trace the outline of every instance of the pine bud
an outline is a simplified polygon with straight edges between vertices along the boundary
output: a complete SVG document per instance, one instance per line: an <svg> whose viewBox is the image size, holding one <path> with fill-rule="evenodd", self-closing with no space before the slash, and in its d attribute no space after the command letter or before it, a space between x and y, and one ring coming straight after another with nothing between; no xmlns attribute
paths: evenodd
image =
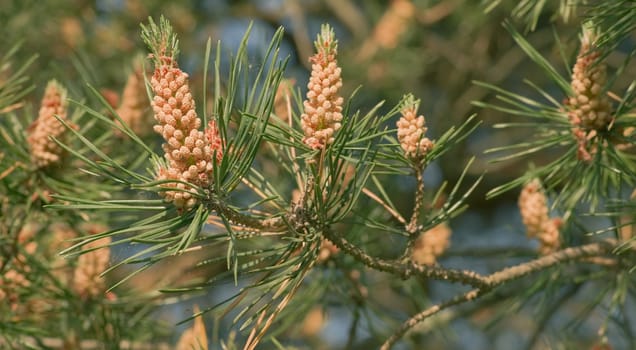
<svg viewBox="0 0 636 350"><path fill-rule="evenodd" d="M339 248L336 246L330 241L326 239L322 240L321 244L317 258L317 263L319 264L324 263L339 253Z"/></svg>
<svg viewBox="0 0 636 350"><path fill-rule="evenodd" d="M322 29L315 42L317 53L310 58L312 65L311 76L308 85L307 97L304 103L304 112L301 116L301 126L304 132L303 142L313 149L322 149L333 142L335 132L341 127L343 98L338 95L338 91L342 87L341 70L338 66L336 58L337 52L337 42L332 28L328 25L323 25Z"/></svg>
<svg viewBox="0 0 636 350"><path fill-rule="evenodd" d="M63 139L67 131L64 125L57 120L55 116L65 120L67 114L66 89L53 80L47 84L41 104L37 119L29 126L27 140L30 147L31 158L33 162L39 169L60 162L64 149L51 138Z"/></svg>
<svg viewBox="0 0 636 350"><path fill-rule="evenodd" d="M365 41L358 53L358 58L364 60L374 55L380 48L387 49L392 49L396 47L403 36L408 32L409 26L417 13L416 7L411 0L392 0L386 10L375 26L372 36ZM370 78L378 79L384 75L384 71L381 64L375 63L368 70Z"/></svg>
<svg viewBox="0 0 636 350"><path fill-rule="evenodd" d="M401 108L402 117L397 121L397 131L398 139L406 157L412 160L416 160L421 159L434 147L434 143L429 139L424 136L427 130L424 115L417 116L417 110L419 106L419 100L415 100L413 96L409 94L403 100Z"/></svg>
<svg viewBox="0 0 636 350"><path fill-rule="evenodd" d="M545 255L552 253L558 250L560 246L559 232L559 228L561 224L561 218L554 218L550 219L543 224L541 232L537 237L539 241L540 245L539 250L540 254Z"/></svg>
<svg viewBox="0 0 636 350"><path fill-rule="evenodd" d="M18 310L22 304L20 299L21 289L29 287L30 283L29 281L23 273L14 269L9 269L0 276L0 303L7 305L14 312Z"/></svg>
<svg viewBox="0 0 636 350"><path fill-rule="evenodd" d="M77 232L66 223L55 223L49 226L49 228L52 237L52 241L47 247L49 255L53 257L51 263L51 273L61 282L66 285L69 285L73 278L74 272L69 260L59 255L59 252L71 246L72 244L71 240L78 236Z"/></svg>

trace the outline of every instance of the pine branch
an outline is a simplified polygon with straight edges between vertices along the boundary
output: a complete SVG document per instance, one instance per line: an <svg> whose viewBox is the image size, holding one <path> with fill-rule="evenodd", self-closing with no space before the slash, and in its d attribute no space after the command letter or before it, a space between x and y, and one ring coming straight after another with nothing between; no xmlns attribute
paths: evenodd
<svg viewBox="0 0 636 350"><path fill-rule="evenodd" d="M601 257L611 252L623 244L613 239L607 239L602 241L596 242L581 246L567 248L522 264L506 268L485 277L485 279L490 289L500 285L536 272L541 271L559 264L591 257Z"/></svg>
<svg viewBox="0 0 636 350"><path fill-rule="evenodd" d="M420 215L424 200L424 189L423 170L417 167L414 167L414 172L416 183L415 203L410 221L406 227L407 232L410 234L410 239L414 240L417 238L419 231L417 228Z"/></svg>
<svg viewBox="0 0 636 350"><path fill-rule="evenodd" d="M455 282L483 288L488 286L488 282L484 277L477 273L472 271L448 269L430 266L425 266L412 263L404 263L397 261L391 261L371 256L366 253L361 249L348 241L340 235L330 229L326 229L323 233L327 238L339 248L368 267L380 271L386 272L400 277L404 279L408 279L414 276L425 278Z"/></svg>
<svg viewBox="0 0 636 350"><path fill-rule="evenodd" d="M486 283L484 286L476 288L439 304L433 306L413 316L403 323L398 330L386 340L381 349L388 350L407 333L406 332L422 321L449 307L473 300L482 296L493 290L494 288L533 273L539 272L563 263L579 260L585 260L589 263L594 263L594 260L586 259L592 257L601 257L612 252L625 243L610 239L600 241L581 246L567 248L522 264L506 268L487 276L481 277L480 280ZM632 250L636 250L636 246L632 245Z"/></svg>

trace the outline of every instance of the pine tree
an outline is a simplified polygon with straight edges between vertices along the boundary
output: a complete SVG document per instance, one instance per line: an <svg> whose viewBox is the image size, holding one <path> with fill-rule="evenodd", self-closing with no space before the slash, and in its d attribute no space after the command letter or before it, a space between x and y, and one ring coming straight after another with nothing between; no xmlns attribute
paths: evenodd
<svg viewBox="0 0 636 350"><path fill-rule="evenodd" d="M522 329L526 349L535 348L543 334L550 347L634 348L636 337L630 314L635 297L634 188L636 172L633 143L636 120L631 59L635 52L636 6L633 1L481 1L478 14L450 0L431 6L405 1L364 3L375 29L356 25L356 3L325 1L339 20L316 29L313 48L291 32L307 71L308 84L290 74L293 59L282 54L289 35L283 26L274 31L257 60L253 54L256 21L233 49L209 39L192 69L186 12L173 9L180 16L150 17L142 21L137 49L145 52L116 59L128 69L92 65L102 53L81 32L82 23L61 17L60 41L72 48L87 47L71 58L73 69L50 80L48 70L24 50L34 45L25 29L25 42L6 47L0 62L0 347L17 348L179 348L326 348L320 331L336 312L348 315L347 348L444 347L454 343L441 337L456 320L473 320L478 329L513 329L515 317L533 315L532 329ZM411 30L442 22L455 11L466 21L460 28L481 28L479 23L503 20L504 31L483 27L502 42L510 39L537 67L501 78L496 65L484 75L478 75L495 44L469 41L459 33L427 58L406 54L422 36ZM485 191L490 202L507 197L518 217L506 217L507 247L455 225L462 215ZM454 117L439 115L433 100L407 80L408 75L437 77L462 92L452 111L477 111ZM433 61L462 44L475 50L475 60L453 71L432 73L407 62ZM179 322L189 324L176 343L175 324L162 322L152 313L176 302L194 305ZM458 156L484 135L502 143L486 151L491 167L480 153L464 161ZM375 102L373 88L355 87L356 70L388 91L386 101ZM558 66L550 53L534 44L552 24L550 40L564 61ZM29 12L38 18L64 9L46 4ZM579 339L584 321L595 327L595 334ZM443 168L445 179L436 185L427 178ZM115 70L121 86L107 88ZM300 7L293 7L291 17L298 23ZM18 21L9 14L7 29ZM572 316L567 304L580 311ZM44 58L56 55L42 49Z"/></svg>

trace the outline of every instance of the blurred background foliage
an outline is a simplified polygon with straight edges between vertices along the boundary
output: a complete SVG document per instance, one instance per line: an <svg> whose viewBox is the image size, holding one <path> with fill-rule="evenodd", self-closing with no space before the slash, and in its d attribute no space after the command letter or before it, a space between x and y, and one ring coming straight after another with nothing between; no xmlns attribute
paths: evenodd
<svg viewBox="0 0 636 350"><path fill-rule="evenodd" d="M475 80L487 82L521 94L536 94L519 83L532 76L533 82L550 90L553 84L523 52L502 25L516 6L516 1L504 1L486 13L486 3L474 0L246 0L242 1L212 0L157 1L153 0L0 0L0 51L4 52L17 43L22 43L12 61L17 65L37 53L38 59L29 66L27 74L35 88L24 100L36 107L47 81L54 78L64 82L74 99L87 98L85 82L89 82L114 102L121 93L135 56L145 52L140 36L139 23L162 14L169 19L180 37L181 67L190 74L194 96L201 96L204 51L207 38L221 41L224 47L235 49L249 23L254 22L249 50L257 62L278 26L286 27L282 50L290 59L286 75L295 79L303 90L308 78L308 58L312 52L312 42L322 23L328 22L334 27L340 43L339 61L343 69L344 97L362 85L352 105L365 110L382 100L388 101L384 108L389 109L408 91L422 100L421 110L428 120L430 138L435 138L476 112L484 123L466 141L452 149L450 154L428 168L424 178L429 188L437 188L443 180L456 181L468 160L474 154L477 159L469 174L475 178L487 171L487 175L469 200L470 210L450 223L454 233L450 252L442 260L447 267L472 266L479 271L491 271L511 261L499 252L484 261L490 247L516 246L521 257L532 245L526 241L516 207L517 192L512 191L486 202L485 193L495 186L519 176L527 170L526 158L490 165L483 150L521 141L528 136L523 130L495 131L490 125L508 120L506 115L492 110L479 110L472 101L492 101L491 91L473 84ZM518 347L520 339L528 338L535 328L532 311L511 316L511 322L482 324L498 311L487 307L468 319L461 316L475 311L470 306L445 315L458 320L425 342L432 348L509 349ZM581 22L553 15L560 2L549 2L537 18L536 28L529 32L525 22L511 19L515 26L525 33L528 41L565 75L576 54ZM335 309L328 312L326 325L322 313L311 311L298 336L309 340L298 343L313 348L343 347L345 343L350 315ZM409 300L384 290L396 286L383 286L376 280L378 289L371 292L388 316L402 319L421 307L427 300ZM565 348L596 341L592 324L572 334L552 334ZM433 283L423 286L413 280L400 288L431 291L431 299L453 294L462 287ZM609 70L618 68L632 52L635 40L633 35L608 56ZM192 310L179 303L177 307L166 307L160 314L170 325L189 316ZM414 183L407 181L390 185L394 198L411 198ZM621 92L634 80L636 65L629 65L613 86ZM150 288L160 277L149 272L146 277L133 280L139 288ZM557 156L544 151L531 160L541 165ZM355 347L364 348L369 330L360 333ZM396 202L397 207L405 210L413 204ZM572 317L566 317L549 322L570 322ZM496 304L498 295L491 295L487 301ZM565 297L576 290L558 291ZM576 314L576 306L564 314ZM535 338L529 348L541 343ZM475 257L482 259L480 264L474 264Z"/></svg>

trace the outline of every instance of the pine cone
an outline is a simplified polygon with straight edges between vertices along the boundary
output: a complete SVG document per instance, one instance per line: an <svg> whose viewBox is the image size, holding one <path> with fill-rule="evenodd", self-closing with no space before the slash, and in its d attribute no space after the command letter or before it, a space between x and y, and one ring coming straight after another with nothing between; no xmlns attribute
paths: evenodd
<svg viewBox="0 0 636 350"><path fill-rule="evenodd" d="M37 168L43 168L60 162L64 149L49 137L54 137L62 141L67 131L65 126L54 117L56 116L62 119L66 120L67 110L67 104L66 100L67 90L54 80L47 84L41 104L37 119L29 126L27 140L30 146L31 158Z"/></svg>
<svg viewBox="0 0 636 350"><path fill-rule="evenodd" d="M555 251L560 247L559 230L561 223L561 218L550 218L547 203L547 198L543 191L539 179L535 179L524 186L519 197L518 204L523 222L526 227L528 237L538 239L540 245L539 252L544 255Z"/></svg>
<svg viewBox="0 0 636 350"><path fill-rule="evenodd" d="M611 105L609 99L605 93L604 89L607 81L606 65L599 60L601 52L595 51L594 45L594 41L597 37L592 29L585 28L581 42L581 46L580 51L573 69L571 84L574 95L570 97L569 102L570 110L569 115L572 123L587 130L605 130L610 123L612 118Z"/></svg>
<svg viewBox="0 0 636 350"><path fill-rule="evenodd" d="M401 110L402 116L397 123L397 131L398 139L406 157L413 160L421 159L434 147L434 143L429 139L423 136L427 130L425 126L425 119L423 115L417 116L417 110L419 106L419 101L415 100L412 95L407 95L403 101Z"/></svg>
<svg viewBox="0 0 636 350"><path fill-rule="evenodd" d="M138 135L146 135L150 129L151 121L148 115L147 108L148 98L146 94L146 90L144 80L144 73L140 64L136 64L134 71L129 74L127 81L122 94L121 103L116 111L122 120Z"/></svg>
<svg viewBox="0 0 636 350"><path fill-rule="evenodd" d="M337 49L337 42L333 31L328 25L324 25L315 43L317 53L310 58L312 65L312 71L308 86L307 98L304 102L304 112L301 116L301 126L305 135L302 141L313 149L321 149L334 142L334 133L341 127L343 98L338 95L338 90L342 87L341 70L336 61Z"/></svg>
<svg viewBox="0 0 636 350"><path fill-rule="evenodd" d="M216 143L217 159L214 159L214 150L210 142L214 142L218 135L214 130L199 131L202 123L196 112L195 105L188 83L188 75L179 68L175 58L178 53L178 41L169 23L163 17L157 26L152 20L149 27L143 27L142 36L154 54L150 55L154 60L155 68L150 84L154 95L151 104L154 113L154 117L158 124L154 126L154 130L162 136L166 142L162 145L167 163L167 167L157 169L157 179L181 181L205 188L212 183L214 162L222 156ZM165 191L161 192L167 202L172 202L182 212L195 206L198 200L189 193L184 191L192 190L191 186L181 183L168 183L161 186L183 190L181 191Z"/></svg>
<svg viewBox="0 0 636 350"><path fill-rule="evenodd" d="M110 247L103 247L83 254L79 256L73 277L73 290L80 296L85 299L93 298L101 295L105 290L105 280L99 276L108 267L110 258ZM84 246L85 250L104 246L109 244L111 240L110 236L89 243Z"/></svg>

